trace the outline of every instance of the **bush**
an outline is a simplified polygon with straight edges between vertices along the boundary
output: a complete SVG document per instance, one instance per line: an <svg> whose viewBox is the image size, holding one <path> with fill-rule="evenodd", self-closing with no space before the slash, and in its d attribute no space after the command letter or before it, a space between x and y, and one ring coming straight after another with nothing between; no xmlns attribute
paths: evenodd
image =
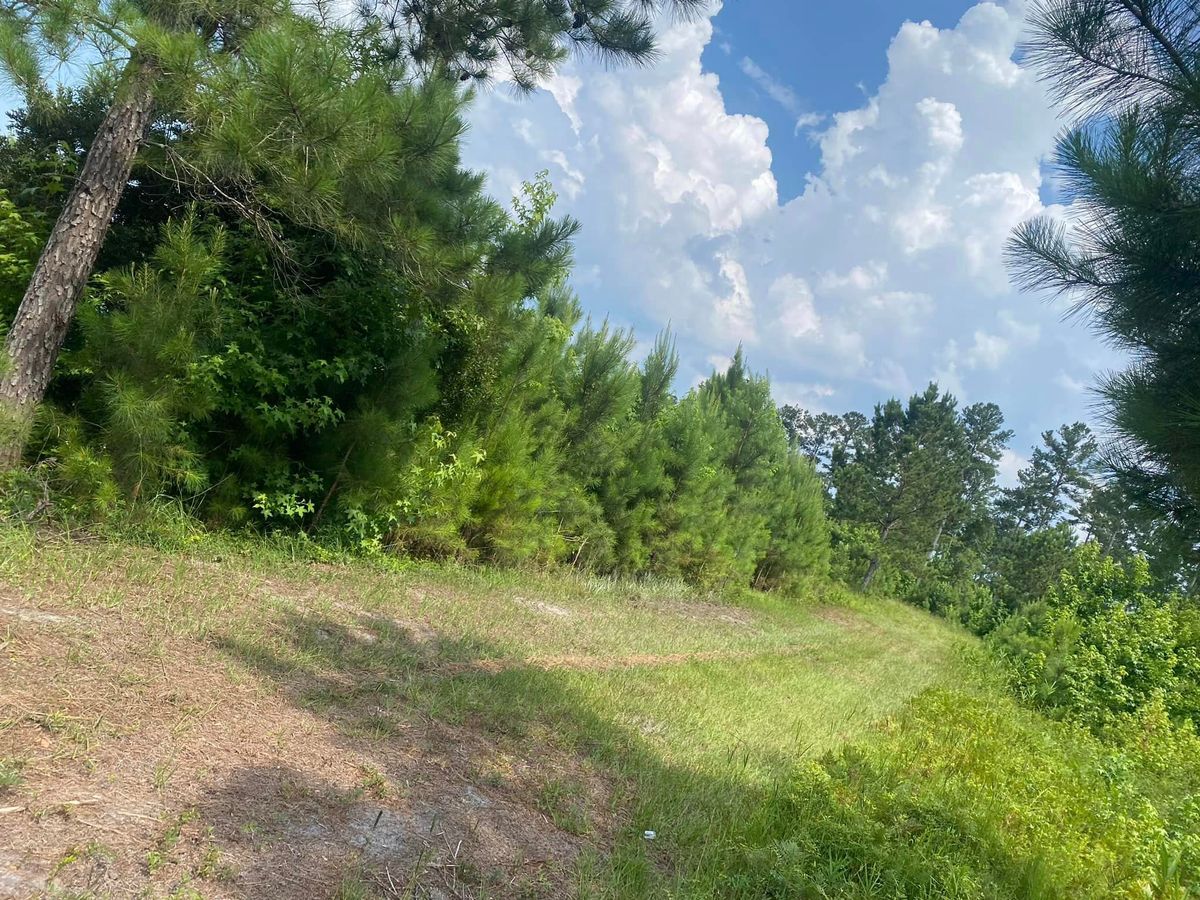
<svg viewBox="0 0 1200 900"><path fill-rule="evenodd" d="M1102 555L1094 543L1077 549L1071 565L1038 603L1031 604L1003 624L992 637L992 644L1005 662L1012 687L1022 700L1059 716L1070 717L1097 729L1160 698L1174 717L1195 716L1195 631L1189 630L1169 599L1148 592L1152 580L1145 561L1136 557L1126 566Z"/></svg>
<svg viewBox="0 0 1200 900"><path fill-rule="evenodd" d="M749 898L859 897L864 898L1183 897L1200 886L1195 834L1197 793L1163 800L1155 795L1162 765L1180 766L1192 792L1200 775L1194 737L1173 728L1165 716L1121 720L1121 738L1131 748L1112 751L1074 725L1051 724L998 695L933 690L919 698L901 718L888 724L878 742L844 750L803 768L765 804L761 816L747 828L750 836L726 861L721 896Z"/></svg>

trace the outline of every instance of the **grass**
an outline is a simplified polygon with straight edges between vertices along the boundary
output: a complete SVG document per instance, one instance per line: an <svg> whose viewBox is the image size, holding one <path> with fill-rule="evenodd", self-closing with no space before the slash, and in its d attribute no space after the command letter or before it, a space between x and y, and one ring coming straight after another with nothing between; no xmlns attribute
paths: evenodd
<svg viewBox="0 0 1200 900"><path fill-rule="evenodd" d="M153 848L146 855L145 861L146 867L150 874L154 874L166 864L171 854L179 844L184 828L196 818L196 810L188 808L182 811L168 826L158 838Z"/></svg>
<svg viewBox="0 0 1200 900"><path fill-rule="evenodd" d="M0 791L18 786L23 780L22 771L25 765L25 760L20 758L0 758Z"/></svg>
<svg viewBox="0 0 1200 900"><path fill-rule="evenodd" d="M934 690L923 695L875 739L801 767L746 823L740 845L723 856L710 881L721 896L733 898L786 897L1042 898L1185 897L1180 886L1159 881L1151 857L1162 823L1140 798L1122 795L1105 776L1106 750L1086 734L1048 723L995 693Z"/></svg>
<svg viewBox="0 0 1200 900"><path fill-rule="evenodd" d="M824 589L807 598L698 595L678 584L313 558L304 544L243 546L211 538L171 552L110 542L48 542L23 531L0 531L0 587L23 612L8 641L17 646L57 634L56 669L35 670L29 653L25 719L53 737L55 749L36 758L0 729L0 751L24 759L22 791L59 791L53 760L78 760L103 780L140 732L163 735L137 784L163 808L156 829L128 838L141 870L112 863L122 889L182 887L217 870L229 884L262 883L277 860L297 886L295 896L375 897L429 882L455 897L1101 896L1090 885L1145 887L1153 867L1128 861L1149 852L1118 826L1131 806L1090 802L1101 782L1076 774L1101 764L1099 752L1007 702L975 671L973 641L945 623L903 605ZM333 837L358 849L341 869L315 863ZM193 815L209 828L205 843L182 839ZM84 710L72 689L117 700ZM1014 746L1022 749L1009 769L987 764ZM1057 839L1075 865L1044 856ZM61 697L36 686L68 684Z"/></svg>

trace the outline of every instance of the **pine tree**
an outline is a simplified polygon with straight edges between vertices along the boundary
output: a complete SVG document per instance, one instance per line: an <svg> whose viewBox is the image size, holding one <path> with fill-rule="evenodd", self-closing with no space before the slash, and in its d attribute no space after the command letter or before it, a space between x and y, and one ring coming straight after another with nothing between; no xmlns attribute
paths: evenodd
<svg viewBox="0 0 1200 900"><path fill-rule="evenodd" d="M32 103L46 91L38 52L41 47L64 59L80 40L111 58L123 55L122 72L113 99L65 205L36 266L6 340L7 370L0 382L0 412L10 433L0 435L0 467L16 463L32 411L44 394L78 302L99 253L137 155L155 117L156 92L181 94L193 87L198 74L197 51L222 52L239 44L246 32L277 11L275 3L247 4L235 0L176 3L111 4L98 0L61 0L30 5L12 0L0 6L0 64Z"/></svg>
<svg viewBox="0 0 1200 900"><path fill-rule="evenodd" d="M859 412L854 411L839 415L827 413L814 413L793 405L786 405L780 409L780 416L792 447L811 461L826 484L827 489L831 489L834 469L847 463L855 445L863 436L869 424L868 419Z"/></svg>
<svg viewBox="0 0 1200 900"><path fill-rule="evenodd" d="M1085 518L1084 509L1095 486L1097 442L1085 423L1075 423L1042 433L1042 444L1033 449L1030 462L1018 472L1018 486L1004 489L994 505L995 538L987 553L985 578L994 598L988 609L979 611L973 627L982 634L995 628L1006 616L1039 597L1070 562L1077 541L1076 532Z"/></svg>
<svg viewBox="0 0 1200 900"><path fill-rule="evenodd" d="M680 17L697 14L708 6L708 0L512 0L480 0L469 4L454 0L366 0L359 5L364 15L388 34L397 52L403 53L429 73L442 72L460 81L486 81L498 72L526 91L551 74L572 49L597 55L609 61L643 64L652 61L656 51L652 17L660 10Z"/></svg>
<svg viewBox="0 0 1200 900"><path fill-rule="evenodd" d="M1193 0L1042 0L1031 9L1032 34L1025 58L1040 71L1073 126L1060 140L1056 156L1067 203L1075 218L1070 227L1048 218L1034 219L1017 229L1009 249L1014 272L1027 288L1065 294L1077 314L1132 359L1128 368L1099 383L1113 440L1105 452L1106 461L1134 502L1155 507L1192 535L1200 538L1200 243L1196 173L1200 158L1200 45L1196 38L1200 12Z"/></svg>
<svg viewBox="0 0 1200 900"><path fill-rule="evenodd" d="M87 46L116 77L113 99L36 266L5 343L8 367L0 381L0 413L5 420L0 439L0 468L17 463L28 424L49 383L56 360L135 163L154 129L164 171L222 199L273 237L266 208L279 207L307 225L343 227L367 237L372 230L353 216L381 212L387 221L393 209L369 202L396 149L388 129L386 89L405 79L406 55L438 72L455 72L469 61L490 68L503 57L521 85L548 74L570 45L594 48L615 59L648 60L654 51L649 14L656 4L592 0L575 10L556 3L400 3L387 14L374 4L361 11L360 26L347 28L326 3L307 4L290 0L47 0L37 3L0 1L0 67L34 104L48 92L42 69L45 54L63 58ZM246 87L256 74L290 88L273 94ZM351 53L328 52L325 44L350 45ZM673 0L674 9L694 9L696 2ZM411 238L420 239L420 222L407 224Z"/></svg>
<svg viewBox="0 0 1200 900"><path fill-rule="evenodd" d="M626 456L619 471L613 474L606 488L606 502L616 539L616 567L622 573L637 573L647 570L653 541L661 532L659 508L671 487L666 468L668 450L664 430L665 420L676 403L671 389L679 367L679 359L671 334L661 333L639 371L639 390L629 431Z"/></svg>
<svg viewBox="0 0 1200 900"><path fill-rule="evenodd" d="M1077 523L1079 510L1092 487L1097 465L1098 444L1086 423L1076 422L1042 434L1042 445L1034 448L1030 463L1018 472L1018 486L1004 490L998 505L998 513L1013 520L1018 528L1032 530L1048 528L1061 522L1072 525Z"/></svg>
<svg viewBox="0 0 1200 900"><path fill-rule="evenodd" d="M661 528L652 546L651 567L658 573L681 576L701 584L723 583L733 578L735 552L729 507L735 488L733 474L725 467L726 425L713 394L696 389L690 392L664 418L663 428L668 447L666 469L671 486L659 509Z"/></svg>
<svg viewBox="0 0 1200 900"><path fill-rule="evenodd" d="M1137 505L1124 489L1120 481L1111 479L1096 484L1081 506L1079 513L1080 527L1084 529L1086 541L1097 543L1103 555L1128 563L1137 555L1145 558L1157 589L1165 593L1176 592L1194 596L1197 588L1197 577L1200 572L1200 559L1194 539L1170 519L1162 516L1159 510Z"/></svg>
<svg viewBox="0 0 1200 900"><path fill-rule="evenodd" d="M906 406L894 399L877 406L868 432L856 443L854 462L837 469L835 515L842 519L872 525L878 536L878 547L873 551L861 583L864 590L870 587L884 562L885 555L926 555L959 503L964 475L971 458L953 397L944 394L932 383L923 393L912 396Z"/></svg>

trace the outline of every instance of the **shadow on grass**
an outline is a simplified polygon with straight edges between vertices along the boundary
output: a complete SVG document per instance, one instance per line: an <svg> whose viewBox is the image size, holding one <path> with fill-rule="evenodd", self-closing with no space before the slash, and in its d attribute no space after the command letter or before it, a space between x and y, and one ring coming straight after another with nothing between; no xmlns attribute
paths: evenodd
<svg viewBox="0 0 1200 900"><path fill-rule="evenodd" d="M485 672L462 665L465 659L500 659L489 647L418 632L385 618L365 616L352 625L321 615L290 612L260 633L224 636L213 641L219 650L272 682L293 704L331 722L339 749L377 773L387 786L377 797L366 783L365 797L352 802L404 833L425 835L420 842L376 842L387 852L357 852L373 881L379 884L381 866L407 871L417 867L441 881L451 864L463 896L528 897L586 896L597 885L607 896L650 897L685 848L715 824L737 820L730 804L752 809L761 799L734 777L722 783L690 770L663 764L636 729L624 727L595 710L570 676L525 666ZM354 851L353 837L364 821L343 819L321 844ZM272 775L267 785L246 787L253 796L280 797L281 783ZM668 801L681 812L674 834L662 804ZM272 830L295 844L294 831L275 825ZM268 809L253 819L259 824L278 820ZM642 833L652 827L662 836L651 844ZM312 809L299 819L323 821Z"/></svg>
<svg viewBox="0 0 1200 900"><path fill-rule="evenodd" d="M644 731L621 721L586 688L589 679L639 679L638 669L601 673L554 671L524 665L487 672L462 666L464 660L501 658L492 648L415 630L383 617L363 617L351 625L320 614L290 612L255 634L229 635L214 641L219 650L273 682L292 703L332 724L340 754L361 761L361 792L321 810L287 806L287 784L274 773L243 773L265 783L236 785L236 794L283 798L256 814L255 822L278 820L277 809L292 809L273 831L306 855L340 853L341 866L358 865L371 884L388 887L398 871L460 897L810 897L831 889L838 896L906 896L913 888L935 896L986 896L952 889L954 884L1013 883L1007 874L1028 871L1037 858L1012 858L965 808L923 809L916 794L900 830L843 814L838 790L890 790L888 767L860 756L840 788L820 779L796 778L796 758L767 761L779 773L775 783L746 777L734 752L723 774L667 758ZM935 831L953 860L927 854L921 840ZM817 814L828 821L797 822Z"/></svg>

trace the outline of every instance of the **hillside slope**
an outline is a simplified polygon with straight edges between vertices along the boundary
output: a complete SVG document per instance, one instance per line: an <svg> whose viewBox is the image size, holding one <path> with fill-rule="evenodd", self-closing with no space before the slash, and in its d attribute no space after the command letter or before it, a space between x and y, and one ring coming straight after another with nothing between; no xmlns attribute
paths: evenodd
<svg viewBox="0 0 1200 900"><path fill-rule="evenodd" d="M760 598L733 606L671 590L576 578L290 562L280 553L249 555L203 548L183 557L125 545L38 541L23 532L0 533L0 785L0 894L295 897L648 895L651 883L681 883L804 756L814 756L856 738L928 686L954 678L963 638L935 620L894 603L828 608Z"/></svg>

